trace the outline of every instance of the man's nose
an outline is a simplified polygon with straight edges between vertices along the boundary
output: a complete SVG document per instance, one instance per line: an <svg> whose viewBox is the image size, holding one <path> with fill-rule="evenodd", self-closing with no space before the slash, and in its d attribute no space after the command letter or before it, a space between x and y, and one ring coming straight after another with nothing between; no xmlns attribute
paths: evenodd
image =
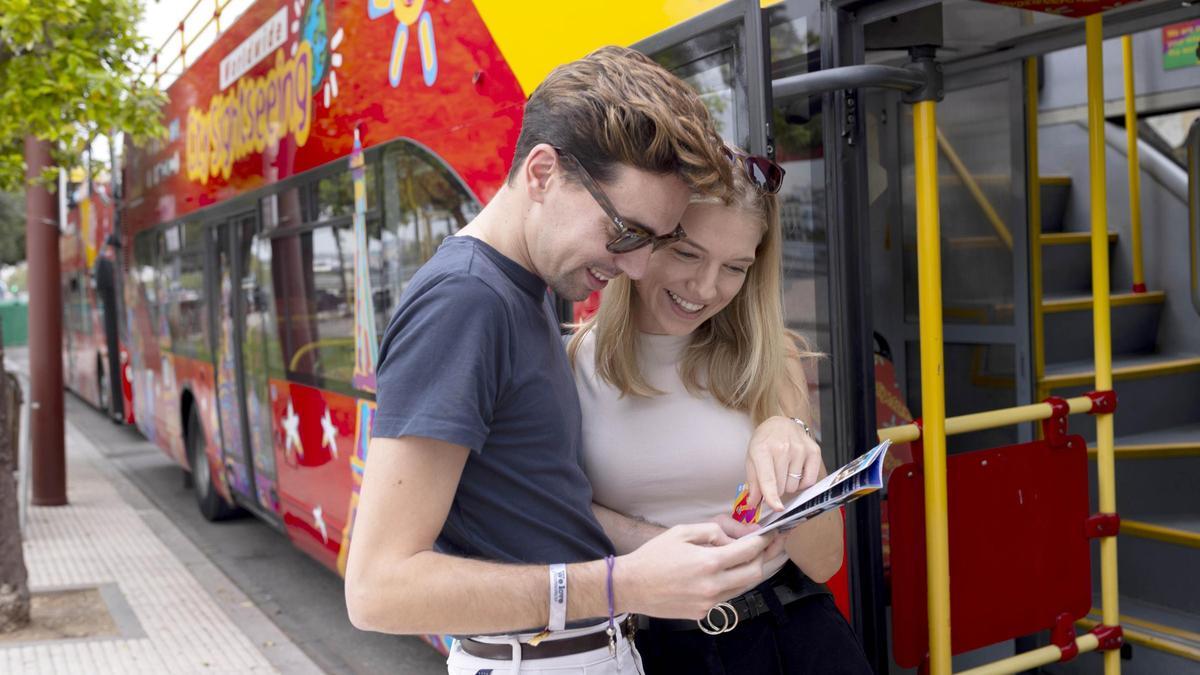
<svg viewBox="0 0 1200 675"><path fill-rule="evenodd" d="M618 269L633 280L638 280L643 277L650 261L652 250L650 246L646 246L628 253L617 255L615 259Z"/></svg>

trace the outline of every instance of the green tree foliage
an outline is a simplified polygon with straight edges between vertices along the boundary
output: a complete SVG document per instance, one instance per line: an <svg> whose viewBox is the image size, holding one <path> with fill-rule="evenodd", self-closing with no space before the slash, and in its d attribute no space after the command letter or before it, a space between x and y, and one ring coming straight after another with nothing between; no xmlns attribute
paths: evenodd
<svg viewBox="0 0 1200 675"><path fill-rule="evenodd" d="M25 259L25 215L24 200L22 195L8 192L0 192L0 266L14 264Z"/></svg>
<svg viewBox="0 0 1200 675"><path fill-rule="evenodd" d="M114 130L123 131L137 141L163 136L159 110L164 96L153 87L135 82L140 71L136 58L149 52L146 42L136 33L141 11L141 0L0 0L0 190L19 190L24 177L23 142L28 133L52 142L57 165L67 167L78 165L80 155L91 139Z"/></svg>

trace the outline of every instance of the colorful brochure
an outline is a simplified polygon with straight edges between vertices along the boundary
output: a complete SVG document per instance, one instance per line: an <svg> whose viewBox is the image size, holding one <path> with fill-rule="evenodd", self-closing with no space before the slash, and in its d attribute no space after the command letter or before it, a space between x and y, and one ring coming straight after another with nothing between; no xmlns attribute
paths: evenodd
<svg viewBox="0 0 1200 675"><path fill-rule="evenodd" d="M785 531L808 519L880 489L883 485L883 473L884 457L891 444L891 440L885 440L877 446L802 492L787 503L782 511L773 512L764 504L759 506L758 512L742 522L752 522L755 514L761 529L743 536L755 536L777 529ZM735 518L744 517L746 512L754 512L744 503L745 495L739 494L742 510L739 514L735 505Z"/></svg>

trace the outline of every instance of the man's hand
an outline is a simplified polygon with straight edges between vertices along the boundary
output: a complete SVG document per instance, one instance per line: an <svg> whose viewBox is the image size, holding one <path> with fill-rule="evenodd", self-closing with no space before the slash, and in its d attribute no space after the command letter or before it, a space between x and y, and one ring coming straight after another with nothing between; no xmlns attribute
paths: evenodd
<svg viewBox="0 0 1200 675"><path fill-rule="evenodd" d="M786 546L788 538L784 535L774 531L763 536L771 540L763 554L764 575L776 570L786 562L789 556ZM753 523L743 523L734 519L728 515L723 515L714 518L709 521L718 524L726 535L735 540L761 529L760 525ZM754 588L760 582L756 582L739 590L730 597L742 594Z"/></svg>
<svg viewBox="0 0 1200 675"><path fill-rule="evenodd" d="M735 520L731 515L719 515L706 522L716 523L725 535L734 540L762 528L757 523L745 523Z"/></svg>
<svg viewBox="0 0 1200 675"><path fill-rule="evenodd" d="M768 568L765 564L770 547L777 542L774 536L749 537L734 542L715 522L677 526L652 539L635 551L618 559L614 571L614 584L618 605L624 610L663 618L702 619L713 606L761 582Z"/></svg>
<svg viewBox="0 0 1200 675"><path fill-rule="evenodd" d="M801 425L786 417L776 416L768 419L758 426L751 439L746 458L746 467L749 504L758 504L760 499L776 511L783 509L782 495L794 494L816 483L826 473L819 446L805 431Z"/></svg>

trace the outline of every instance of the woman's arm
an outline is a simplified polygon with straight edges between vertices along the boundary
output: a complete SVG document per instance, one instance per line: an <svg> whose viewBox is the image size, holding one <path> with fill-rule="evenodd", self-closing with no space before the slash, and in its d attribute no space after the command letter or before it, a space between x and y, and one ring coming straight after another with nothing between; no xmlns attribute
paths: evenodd
<svg viewBox="0 0 1200 675"><path fill-rule="evenodd" d="M747 456L747 471L752 500L760 495L769 506L779 509L786 500L825 477L827 473L819 445L790 418L811 419L803 393L793 389L806 383L798 354L789 358L786 365L788 373L787 385L781 393L780 404L785 416L772 417L762 423L755 431ZM842 517L838 511L829 511L799 525L786 535L785 548L789 558L813 581L824 582L837 572L842 564L844 541Z"/></svg>
<svg viewBox="0 0 1200 675"><path fill-rule="evenodd" d="M789 558L812 580L823 583L835 574L842 564L844 543L843 524L840 509L833 509L798 525L787 534L784 546ZM823 469L820 478L826 476Z"/></svg>

